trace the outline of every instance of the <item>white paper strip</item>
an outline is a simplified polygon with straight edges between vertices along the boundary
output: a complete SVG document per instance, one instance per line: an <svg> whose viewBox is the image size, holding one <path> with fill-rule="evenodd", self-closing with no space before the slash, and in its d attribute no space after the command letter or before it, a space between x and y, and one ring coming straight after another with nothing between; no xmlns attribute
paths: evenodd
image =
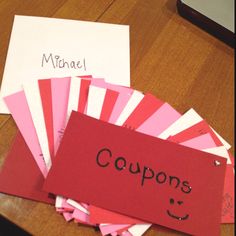
<svg viewBox="0 0 236 236"><path fill-rule="evenodd" d="M88 99L87 106L87 115L88 115L95 118L99 119L100 117L106 92L106 89L98 87L91 85L89 87Z"/></svg>
<svg viewBox="0 0 236 236"><path fill-rule="evenodd" d="M39 141L43 155L47 168L50 169L51 165L51 158L49 150L48 140L47 136L46 127L45 123L43 110L40 93L39 90L38 81L33 80L23 85L27 101L32 117L33 122L36 130Z"/></svg>
<svg viewBox="0 0 236 236"><path fill-rule="evenodd" d="M89 215L90 214L88 210L84 208L81 204L71 199L67 199L67 203L76 208L85 213Z"/></svg>
<svg viewBox="0 0 236 236"><path fill-rule="evenodd" d="M158 137L162 139L167 139L170 135L174 135L196 124L200 122L203 119L192 109L191 109L184 114L175 122L159 135Z"/></svg>
<svg viewBox="0 0 236 236"><path fill-rule="evenodd" d="M115 124L120 126L123 125L123 124L134 110L143 98L145 96L140 92L135 90L132 94L128 102L124 108L120 115L115 123Z"/></svg>
<svg viewBox="0 0 236 236"><path fill-rule="evenodd" d="M56 195L55 207L57 208L61 208L62 207L63 197L58 195L57 197Z"/></svg>
<svg viewBox="0 0 236 236"><path fill-rule="evenodd" d="M79 97L80 93L81 79L81 78L76 77L72 77L71 80L69 96L68 104L67 117L67 122L69 118L72 111L72 110L77 111L78 109Z"/></svg>
<svg viewBox="0 0 236 236"><path fill-rule="evenodd" d="M134 236L140 236L151 227L151 224L137 224L133 226L128 229L129 232Z"/></svg>
<svg viewBox="0 0 236 236"><path fill-rule="evenodd" d="M226 146L219 146L221 147L216 147L212 148L204 149L202 151L217 155L223 157L227 159L227 164L231 164L231 162L228 151L227 150L225 147Z"/></svg>

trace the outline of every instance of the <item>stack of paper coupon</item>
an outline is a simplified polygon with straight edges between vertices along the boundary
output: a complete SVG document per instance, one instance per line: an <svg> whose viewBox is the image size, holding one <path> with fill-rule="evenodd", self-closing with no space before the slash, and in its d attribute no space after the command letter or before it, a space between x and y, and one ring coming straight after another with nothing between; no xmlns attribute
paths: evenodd
<svg viewBox="0 0 236 236"><path fill-rule="evenodd" d="M0 192L55 205L56 211L67 220L99 228L102 235L142 236L153 224L195 235L220 235L220 223L234 223L234 160L229 151L230 145L192 108L182 114L175 110L171 105L152 95L130 88L130 69L129 26L123 25L37 17L15 16L0 93L0 113L11 114L19 130L2 167L0 174Z"/></svg>
<svg viewBox="0 0 236 236"><path fill-rule="evenodd" d="M60 213L66 220L99 227L102 235L141 236L153 223L192 234L201 234L206 228L202 228L205 223L201 222L202 218L206 223L208 228L215 228L215 222L230 223L234 222L233 158L229 152L230 146L192 107L182 115L170 105L149 93L145 94L131 88L107 83L105 79L88 76L41 79L37 81L33 80L24 84L22 89L5 97L4 100L16 123L20 132L14 142L0 174L0 191L29 199L55 204L56 211ZM155 147L160 145L159 150L167 150L159 155L168 161L168 165L163 161L156 165L157 173L152 166L151 155L158 152ZM95 147L99 145L101 149L94 157L94 168L89 169L90 155ZM166 206L167 211L158 217L158 210L153 213L148 207L149 202L153 204L153 212L155 208L155 201L161 212L162 206ZM189 213L198 206L198 200L200 205L203 201L206 212ZM174 204L184 208L187 200L191 201L186 209L190 212L182 212L178 208L172 209ZM77 158L81 165L77 170L74 166L72 158ZM170 155L182 153L178 162L175 157L169 160ZM128 153L132 153L132 166L128 162ZM222 191L224 195L218 197L210 195ZM106 175L107 182L101 178L100 173ZM115 147L120 148L119 153L114 154ZM216 203L208 201L211 197L216 199ZM211 204L218 206L207 211ZM166 201L162 194L170 196ZM123 205L118 204L119 195ZM101 146L99 142L106 142L105 146ZM214 159L214 165L208 164ZM149 165L142 162L146 160ZM147 196L145 188L149 191ZM73 151L78 147L78 152ZM143 159L138 159L139 154ZM127 180L122 178L127 175ZM219 202L223 203L223 208Z"/></svg>

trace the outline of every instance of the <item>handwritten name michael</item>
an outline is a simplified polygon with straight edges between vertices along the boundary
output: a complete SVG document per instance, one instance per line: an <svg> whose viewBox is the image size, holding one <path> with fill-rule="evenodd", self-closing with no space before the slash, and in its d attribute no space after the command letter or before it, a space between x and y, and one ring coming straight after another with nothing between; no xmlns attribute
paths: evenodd
<svg viewBox="0 0 236 236"><path fill-rule="evenodd" d="M80 60L75 60L77 61L71 60L66 60L60 56L58 55L53 55L52 53L48 54L45 54L45 52L42 56L41 66L44 67L47 65L51 66L56 69L57 68L63 68L74 69L78 69L86 71L86 62L85 58L83 58Z"/></svg>

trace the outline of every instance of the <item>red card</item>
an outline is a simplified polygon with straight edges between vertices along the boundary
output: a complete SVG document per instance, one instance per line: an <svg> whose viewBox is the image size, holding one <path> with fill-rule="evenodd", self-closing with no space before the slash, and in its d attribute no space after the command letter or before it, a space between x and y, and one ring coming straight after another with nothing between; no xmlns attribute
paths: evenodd
<svg viewBox="0 0 236 236"><path fill-rule="evenodd" d="M223 187L226 164L226 159L210 154L186 147L164 140L139 133L128 129L103 122L74 111L71 116L54 164L45 182L44 190L80 201L90 203L111 210L137 218L187 233L197 235L219 235Z"/></svg>
<svg viewBox="0 0 236 236"><path fill-rule="evenodd" d="M89 207L90 216L89 220L90 218L91 223L97 224L103 222L101 223L118 224L141 224L145 222L123 215L113 212L107 210L91 205Z"/></svg>
<svg viewBox="0 0 236 236"><path fill-rule="evenodd" d="M29 199L47 203L54 203L54 199L50 197L48 193L41 191L44 180L44 178L39 169L34 159L23 138L19 132L16 137L0 173L0 192L1 192Z"/></svg>
<svg viewBox="0 0 236 236"><path fill-rule="evenodd" d="M88 94L89 86L91 84L91 80L82 79L81 82L80 93L80 97L78 107L78 111L83 113L84 112L86 107Z"/></svg>
<svg viewBox="0 0 236 236"><path fill-rule="evenodd" d="M113 90L108 89L107 88L106 93L102 109L100 117L100 120L107 121L108 121L112 112L114 106L117 100L119 93L117 91L113 91Z"/></svg>
<svg viewBox="0 0 236 236"><path fill-rule="evenodd" d="M41 98L44 116L45 124L47 132L48 142L50 154L53 159L54 155L54 142L53 125L52 102L51 83L51 79L47 79L43 80L38 80L39 89Z"/></svg>

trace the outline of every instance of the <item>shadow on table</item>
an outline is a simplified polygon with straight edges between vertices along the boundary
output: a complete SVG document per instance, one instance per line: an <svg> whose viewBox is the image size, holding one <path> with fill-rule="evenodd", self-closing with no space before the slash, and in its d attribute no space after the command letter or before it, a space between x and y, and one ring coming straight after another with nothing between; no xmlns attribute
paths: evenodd
<svg viewBox="0 0 236 236"><path fill-rule="evenodd" d="M0 236L29 236L31 235L14 224L7 220L1 216L0 217Z"/></svg>

